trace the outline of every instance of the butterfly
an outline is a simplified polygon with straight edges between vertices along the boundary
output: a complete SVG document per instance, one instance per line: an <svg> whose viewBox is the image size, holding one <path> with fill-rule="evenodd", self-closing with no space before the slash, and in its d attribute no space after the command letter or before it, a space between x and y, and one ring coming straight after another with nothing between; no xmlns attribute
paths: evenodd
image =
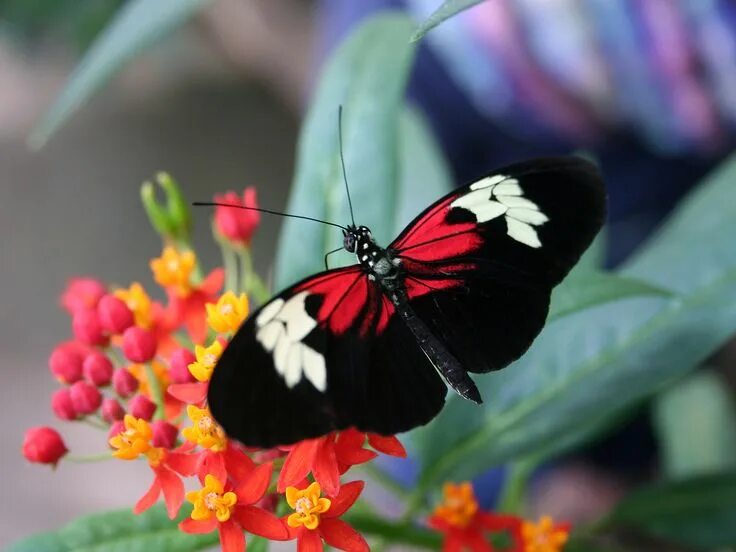
<svg viewBox="0 0 736 552"><path fill-rule="evenodd" d="M522 356L545 325L552 288L563 279L592 241L604 221L606 200L602 178L594 165L576 157L555 157L514 164L449 193L424 210L386 248L376 243L369 228L353 224L343 227L343 248L356 256L356 264L315 274L282 291L250 316L236 332L217 363L209 385L208 402L211 412L227 434L245 445L264 448L288 444L350 427L390 436L427 423L443 409L448 387L471 402L483 402L471 375L499 370Z"/></svg>

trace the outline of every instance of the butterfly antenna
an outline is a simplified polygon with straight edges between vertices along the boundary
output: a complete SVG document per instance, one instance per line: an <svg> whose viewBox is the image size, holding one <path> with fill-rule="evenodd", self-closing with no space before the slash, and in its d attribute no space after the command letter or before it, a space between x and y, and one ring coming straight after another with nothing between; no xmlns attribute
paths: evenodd
<svg viewBox="0 0 736 552"><path fill-rule="evenodd" d="M339 152L341 163L344 180L349 206L352 224L353 228L355 225L355 223L351 198L348 185L343 151L342 124L342 113L343 109L341 104L338 111L338 125L339 147Z"/></svg>
<svg viewBox="0 0 736 552"><path fill-rule="evenodd" d="M261 212L286 217L295 218L312 221L340 228L345 231L349 230L345 227L338 224L311 217L299 215L290 214L267 209L219 202L192 202L192 206L211 206L230 207Z"/></svg>

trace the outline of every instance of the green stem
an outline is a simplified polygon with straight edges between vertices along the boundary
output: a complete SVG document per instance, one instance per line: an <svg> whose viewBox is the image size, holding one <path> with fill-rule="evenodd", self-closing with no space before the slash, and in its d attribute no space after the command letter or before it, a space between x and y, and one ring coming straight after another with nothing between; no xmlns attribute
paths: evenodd
<svg viewBox="0 0 736 552"><path fill-rule="evenodd" d="M250 248L242 247L237 250L241 263L241 273L242 291L254 298L256 303L260 305L266 302L270 297L270 291L263 281L254 270Z"/></svg>
<svg viewBox="0 0 736 552"><path fill-rule="evenodd" d="M108 425L93 417L87 416L80 420L97 429L105 430L109 429Z"/></svg>
<svg viewBox="0 0 736 552"><path fill-rule="evenodd" d="M110 452L106 453L102 453L91 455L66 455L62 460L75 463L88 463L104 461L114 459L114 458Z"/></svg>
<svg viewBox="0 0 736 552"><path fill-rule="evenodd" d="M501 512L519 515L522 509L525 495L529 478L538 464L534 461L523 459L509 463L507 469L506 479L504 483L503 490L496 509Z"/></svg>
<svg viewBox="0 0 736 552"><path fill-rule="evenodd" d="M152 398L157 407L154 418L158 420L165 420L165 413L163 391L159 381L155 373L151 361L145 364L146 377Z"/></svg>
<svg viewBox="0 0 736 552"><path fill-rule="evenodd" d="M360 514L347 514L344 519L361 533L379 538L394 545L399 544L405 544L435 550L439 549L441 542L441 535L432 531L401 522L389 521L372 515Z"/></svg>
<svg viewBox="0 0 736 552"><path fill-rule="evenodd" d="M231 291L237 295L240 291L238 279L238 269L237 256L234 250L223 240L218 240L222 255L223 265L225 272L225 291Z"/></svg>

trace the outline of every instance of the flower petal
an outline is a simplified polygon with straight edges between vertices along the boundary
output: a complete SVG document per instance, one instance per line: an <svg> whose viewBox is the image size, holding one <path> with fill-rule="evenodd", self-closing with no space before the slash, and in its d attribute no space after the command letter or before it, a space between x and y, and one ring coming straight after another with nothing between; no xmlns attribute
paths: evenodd
<svg viewBox="0 0 736 552"><path fill-rule="evenodd" d="M213 452L209 450L205 450L200 453L197 469L197 473L201 482L203 482L207 475L211 475L220 481L225 481L227 478L224 456L220 453Z"/></svg>
<svg viewBox="0 0 736 552"><path fill-rule="evenodd" d="M216 518L213 517L207 520L198 521L188 517L179 524L179 529L185 533L194 534L206 534L212 532L218 525Z"/></svg>
<svg viewBox="0 0 736 552"><path fill-rule="evenodd" d="M138 500L133 509L134 514L138 515L151 507L157 500L160 494L161 490L158 478L155 477L150 487L144 495Z"/></svg>
<svg viewBox="0 0 736 552"><path fill-rule="evenodd" d="M236 490L240 504L253 504L260 500L266 492L271 481L272 467L272 463L265 463L255 468L241 483Z"/></svg>
<svg viewBox="0 0 736 552"><path fill-rule="evenodd" d="M374 449L385 454L392 456L403 458L407 457L407 453L401 442L394 436L384 436L373 433L368 433L367 435L370 446Z"/></svg>
<svg viewBox="0 0 736 552"><path fill-rule="evenodd" d="M297 552L323 552L323 547L322 541L318 531L314 531L303 529L297 538Z"/></svg>
<svg viewBox="0 0 736 552"><path fill-rule="evenodd" d="M162 490L168 514L170 519L175 518L185 498L185 491L183 483L176 473L169 469L164 467L154 468L158 480Z"/></svg>
<svg viewBox="0 0 736 552"><path fill-rule="evenodd" d="M369 546L363 537L349 525L344 521L337 519L323 519L320 527L320 531L327 544L338 549L350 552L369 552Z"/></svg>
<svg viewBox="0 0 736 552"><path fill-rule="evenodd" d="M195 382L193 383L188 383L172 384L167 387L167 392L176 399L185 403L199 405L206 399L208 387L208 382Z"/></svg>
<svg viewBox="0 0 736 552"><path fill-rule="evenodd" d="M289 540L289 532L284 522L273 514L255 506L239 506L234 509L233 515L236 520L246 531L266 538L272 540Z"/></svg>
<svg viewBox="0 0 736 552"><path fill-rule="evenodd" d="M243 533L239 526L231 520L219 524L219 533L222 552L245 552L245 538Z"/></svg>
<svg viewBox="0 0 736 552"><path fill-rule="evenodd" d="M493 552L493 549L482 533L473 531L466 531L465 536L465 548L470 550L472 552Z"/></svg>
<svg viewBox="0 0 736 552"><path fill-rule="evenodd" d="M364 487L364 481L352 481L341 486L339 493L335 497L331 499L331 508L321 517L326 518L335 518L340 516L346 512L354 503L361 493Z"/></svg>
<svg viewBox="0 0 736 552"><path fill-rule="evenodd" d="M312 467L318 450L324 438L304 440L298 443L290 450L282 468L277 485L279 493L283 493L288 486L295 486L306 477Z"/></svg>
<svg viewBox="0 0 736 552"><path fill-rule="evenodd" d="M230 478L239 483L246 480L253 470L255 465L251 458L244 452L240 449L234 443L230 442L223 453L226 470Z"/></svg>
<svg viewBox="0 0 736 552"><path fill-rule="evenodd" d="M176 472L183 476L190 476L196 473L199 462L199 454L186 454L174 452L168 452L165 461L166 465Z"/></svg>
<svg viewBox="0 0 736 552"><path fill-rule="evenodd" d="M312 468L312 473L315 479L320 485L324 493L330 496L334 496L340 491L340 473L337 461L334 442L330 439L324 439L317 453Z"/></svg>

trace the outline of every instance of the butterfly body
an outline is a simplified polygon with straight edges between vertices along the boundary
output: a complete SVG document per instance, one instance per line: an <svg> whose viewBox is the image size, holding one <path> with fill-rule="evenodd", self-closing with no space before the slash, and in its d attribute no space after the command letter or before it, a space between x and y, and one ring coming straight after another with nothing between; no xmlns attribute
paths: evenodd
<svg viewBox="0 0 736 552"><path fill-rule="evenodd" d="M605 194L598 170L586 161L573 158L548 158L512 165L448 194L426 209L385 249L376 243L368 227L351 225L343 229L343 249L356 255L357 264L316 274L281 292L243 323L216 365L207 396L212 413L228 434L246 445L264 447L283 445L348 427L389 435L427 423L443 408L448 385L464 398L480 404L481 396L469 374L499 370L521 356L544 326L552 288L566 275L599 230L605 214Z"/></svg>

